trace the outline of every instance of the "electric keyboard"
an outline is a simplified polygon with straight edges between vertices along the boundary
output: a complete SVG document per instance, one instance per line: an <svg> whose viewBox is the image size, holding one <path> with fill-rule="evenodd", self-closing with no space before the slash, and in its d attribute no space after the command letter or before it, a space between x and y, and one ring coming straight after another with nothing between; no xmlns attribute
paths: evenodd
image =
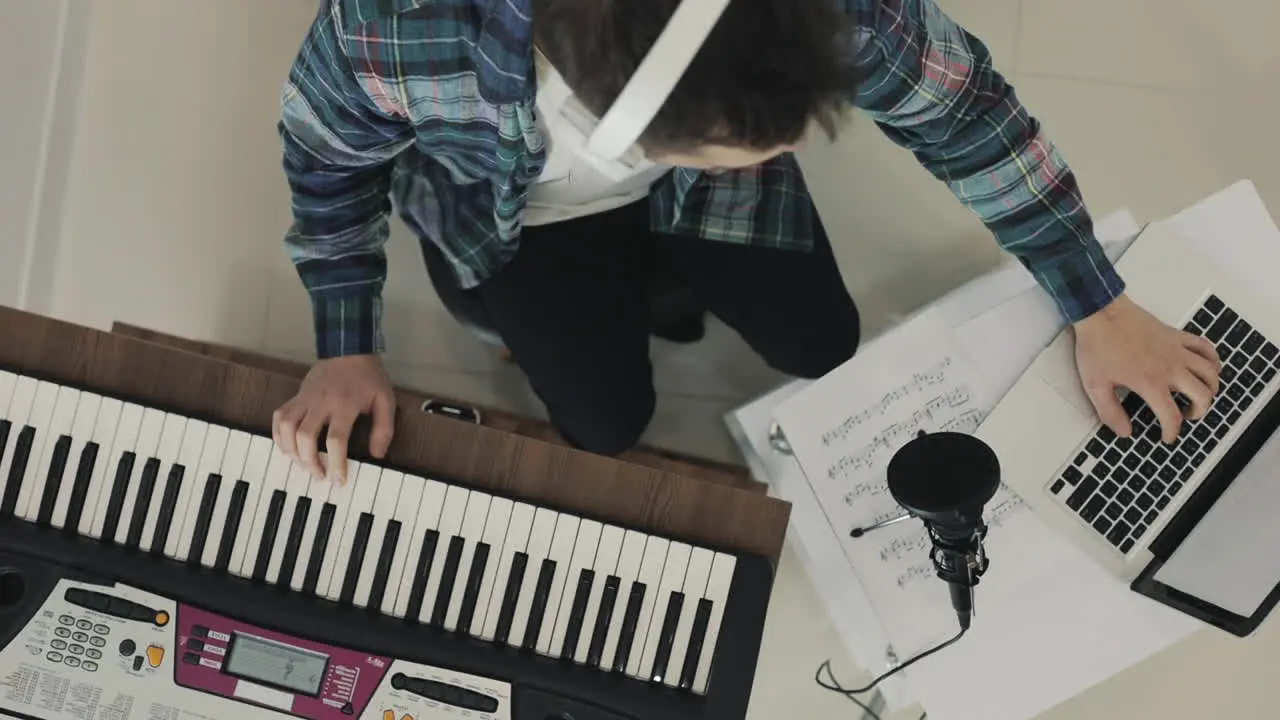
<svg viewBox="0 0 1280 720"><path fill-rule="evenodd" d="M599 720L619 718L744 718L773 578L769 557L669 535L567 507L446 480L396 464L352 461L345 485L313 479L275 448L269 436L232 422L5 363L1 355L0 402L0 674L0 712L50 719L81 718L85 701L119 704L114 718L151 718L157 705L208 717L505 718Z"/></svg>

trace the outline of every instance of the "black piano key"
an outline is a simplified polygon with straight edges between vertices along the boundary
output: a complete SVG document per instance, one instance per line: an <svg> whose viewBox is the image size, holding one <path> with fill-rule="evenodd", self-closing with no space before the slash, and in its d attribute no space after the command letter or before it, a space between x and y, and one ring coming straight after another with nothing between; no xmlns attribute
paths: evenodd
<svg viewBox="0 0 1280 720"><path fill-rule="evenodd" d="M302 589L303 593L314 595L316 591L337 508L332 503L324 503L317 524L316 535L307 568Z"/></svg>
<svg viewBox="0 0 1280 720"><path fill-rule="evenodd" d="M160 461L156 458L149 458L144 465L137 495L126 538L126 548L137 549L141 545L142 534L150 508L160 469Z"/></svg>
<svg viewBox="0 0 1280 720"><path fill-rule="evenodd" d="M268 512L264 522L264 527L260 544L258 548L253 571L251 578L256 581L265 581L271 555L274 549L287 496L283 490L277 490L272 493L268 506Z"/></svg>
<svg viewBox="0 0 1280 720"><path fill-rule="evenodd" d="M84 447L78 463L70 499L68 505L68 513L64 528L66 532L74 534L78 533L78 527L83 515L86 500L99 452L99 444L89 441ZM0 439L0 447L4 440Z"/></svg>
<svg viewBox="0 0 1280 720"><path fill-rule="evenodd" d="M635 639L637 627L647 590L645 583L633 583L620 630L618 647L612 668L613 672L624 672L629 662Z"/></svg>
<svg viewBox="0 0 1280 720"><path fill-rule="evenodd" d="M46 527L50 526L66 467L72 441L70 436L63 435L56 441L49 470L44 487L37 515L37 524Z"/></svg>
<svg viewBox="0 0 1280 720"><path fill-rule="evenodd" d="M3 462L7 446L8 440L12 427L11 422L7 420L0 420L0 462Z"/></svg>
<svg viewBox="0 0 1280 720"><path fill-rule="evenodd" d="M605 645L611 624L612 617L618 594L621 580L616 576L608 576L601 597L601 604L595 622L587 658L587 665L593 667L600 667Z"/></svg>
<svg viewBox="0 0 1280 720"><path fill-rule="evenodd" d="M124 452L121 457L117 467L106 513L103 532L101 538L104 542L113 543L120 522L125 498L130 481L136 457L133 452Z"/></svg>
<svg viewBox="0 0 1280 720"><path fill-rule="evenodd" d="M26 425L18 434L15 444L14 454L3 497L0 501L0 516L7 517L14 514L26 471L35 437L35 428Z"/></svg>
<svg viewBox="0 0 1280 720"><path fill-rule="evenodd" d="M451 538L447 551L438 592L433 608L430 624L437 627L442 627L445 621L454 587L465 542L463 538L455 536Z"/></svg>
<svg viewBox="0 0 1280 720"><path fill-rule="evenodd" d="M361 513L357 523L350 556L339 595L339 602L344 605L351 605L354 600L356 589L368 548L374 517L369 513Z"/></svg>
<svg viewBox="0 0 1280 720"><path fill-rule="evenodd" d="M671 654L685 598L683 593L673 591L667 606L658 644L653 667L647 678L656 682L663 682L666 678Z"/></svg>
<svg viewBox="0 0 1280 720"><path fill-rule="evenodd" d="M695 681L698 667L703 652L714 652L714 648L704 648L705 641L713 606L712 600L701 599L697 607L691 632L690 640L678 684L679 689L691 690Z"/></svg>
<svg viewBox="0 0 1280 720"><path fill-rule="evenodd" d="M211 474L206 481L197 515L189 553L187 559L188 564L199 565L201 562L210 528L214 509L221 486L222 478L220 474Z"/></svg>
<svg viewBox="0 0 1280 720"><path fill-rule="evenodd" d="M521 647L526 650L532 650L537 647L555 573L558 563L549 559L544 559L541 564L540 572L531 604L530 613Z"/></svg>
<svg viewBox="0 0 1280 720"><path fill-rule="evenodd" d="M373 611L379 611L384 601L387 585L390 579L390 573L402 529L400 521L390 520L387 525L382 542L372 583L367 607Z"/></svg>
<svg viewBox="0 0 1280 720"><path fill-rule="evenodd" d="M279 586L283 588L289 587L296 568L307 521L311 508L311 499L305 496L298 498L282 557L278 581Z"/></svg>
<svg viewBox="0 0 1280 720"><path fill-rule="evenodd" d="M422 610L425 596L425 590L436 554L439 537L438 530L430 529L424 532L424 538L420 556L416 559L415 572L406 609L405 619L411 622L417 622Z"/></svg>
<svg viewBox="0 0 1280 720"><path fill-rule="evenodd" d="M514 621L515 610L518 603L528 561L528 554L518 551L513 557L512 563L503 598L496 627L494 642L504 645L508 643L511 627Z"/></svg>
<svg viewBox="0 0 1280 720"><path fill-rule="evenodd" d="M152 553L158 555L163 553L170 534L180 492L185 475L185 467L180 464L175 464L169 470L157 513L157 521L151 544Z"/></svg>
<svg viewBox="0 0 1280 720"><path fill-rule="evenodd" d="M478 598L490 552L490 545L483 543L478 543L475 550L469 575L464 590L457 628L458 633L471 634L472 626Z"/></svg>
<svg viewBox="0 0 1280 720"><path fill-rule="evenodd" d="M563 645L561 649L561 658L567 660L573 660L582 633L588 601L594 581L594 571L589 569L583 569L579 577L573 602L570 609L569 620Z"/></svg>
<svg viewBox="0 0 1280 720"><path fill-rule="evenodd" d="M250 486L247 481L241 480L234 485L229 501L226 519L221 537L221 542L216 556L214 569L219 572L227 572L240 531L246 501Z"/></svg>

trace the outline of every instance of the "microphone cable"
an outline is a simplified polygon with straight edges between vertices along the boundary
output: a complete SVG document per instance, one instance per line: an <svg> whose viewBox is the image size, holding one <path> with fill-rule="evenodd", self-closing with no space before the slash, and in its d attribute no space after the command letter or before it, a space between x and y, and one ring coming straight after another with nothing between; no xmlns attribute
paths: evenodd
<svg viewBox="0 0 1280 720"><path fill-rule="evenodd" d="M881 675L864 687L855 689L846 689L835 678L830 658L821 664L815 674L814 680L816 684L827 690L843 695L861 709L874 720L883 720L880 716L858 697L874 689L883 681L905 670L909 667L953 645L966 635L968 629L961 629L956 635L934 647L924 651ZM823 680L824 671L830 680ZM921 720L926 716L922 715Z"/></svg>

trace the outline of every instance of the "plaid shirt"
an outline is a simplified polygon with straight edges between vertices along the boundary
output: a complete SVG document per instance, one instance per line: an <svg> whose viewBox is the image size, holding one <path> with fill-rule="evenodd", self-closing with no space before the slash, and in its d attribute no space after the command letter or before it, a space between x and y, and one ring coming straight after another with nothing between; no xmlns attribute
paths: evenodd
<svg viewBox="0 0 1280 720"><path fill-rule="evenodd" d="M325 0L283 89L281 133L295 221L285 241L313 305L318 354L321 358L383 351L381 294L386 274L385 244L392 196L411 227L441 247L465 287L476 286L516 253L528 188L541 173L547 152L535 124L530 0ZM1072 322L1087 317L1120 295L1125 287L1099 245L1073 173L997 71L986 47L945 15L933 0L830 0L841 4L856 25L862 82L850 90L852 101L983 219L1002 247L1022 261ZM740 244L802 250L811 248L813 220L806 187L795 158L787 154L759 167L717 175L676 168L653 188L651 226L661 232Z"/></svg>

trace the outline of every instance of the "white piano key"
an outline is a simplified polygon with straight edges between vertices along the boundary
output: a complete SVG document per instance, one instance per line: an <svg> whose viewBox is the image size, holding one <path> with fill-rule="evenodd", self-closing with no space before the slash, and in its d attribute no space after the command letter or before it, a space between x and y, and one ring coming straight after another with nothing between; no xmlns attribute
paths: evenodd
<svg viewBox="0 0 1280 720"><path fill-rule="evenodd" d="M0 420L8 420L8 410L18 378L16 374L4 370L0 370Z"/></svg>
<svg viewBox="0 0 1280 720"><path fill-rule="evenodd" d="M506 575L499 579L499 571L503 564L506 537L511 529L511 516L515 506L513 502L504 498L493 498L481 541L489 547L489 554L485 566L470 626L470 634L482 637L490 608L490 602L496 586L505 585ZM509 574L510 560L505 565Z"/></svg>
<svg viewBox="0 0 1280 720"><path fill-rule="evenodd" d="M429 623L440 588L447 551L452 538L461 532L471 491L457 486L448 486L445 496L438 527L439 537L435 556L435 560L432 564L418 620L424 624Z"/></svg>
<svg viewBox="0 0 1280 720"><path fill-rule="evenodd" d="M643 654L648 645L650 631L658 602L658 595L664 572L667 558L671 550L672 543L666 539L650 536L647 541L638 581L646 586L645 595L637 621L635 633L627 659L626 675L641 679L649 667L642 668ZM649 663L651 668L652 662L651 656ZM661 606L665 607L665 600Z"/></svg>
<svg viewBox="0 0 1280 720"><path fill-rule="evenodd" d="M252 437L243 431L231 430L218 473L222 478L209 525L209 530L204 546L200 562L204 567L211 568L215 566L225 527L231 496L236 485L242 478Z"/></svg>
<svg viewBox="0 0 1280 720"><path fill-rule="evenodd" d="M400 494L394 509L392 520L400 524L399 537L389 569L387 582L380 608L382 614L403 618L404 612L395 613L398 607L405 569L411 558L416 562L416 556L409 555L413 538L418 537L419 551L421 546L421 532L417 524L417 517L426 483L425 479L419 476L405 474L402 479ZM407 594L410 590L403 590Z"/></svg>
<svg viewBox="0 0 1280 720"><path fill-rule="evenodd" d="M384 470L379 481L371 512L373 519L365 553L355 591L353 603L357 608L368 608L373 583L379 563L388 523L395 518L396 510L404 484L404 473L391 470Z"/></svg>
<svg viewBox="0 0 1280 720"><path fill-rule="evenodd" d="M678 687L681 674L691 637L694 620L699 602L705 595L715 553L707 549L695 548L691 554L682 591L684 599L666 673L661 682L670 687Z"/></svg>
<svg viewBox="0 0 1280 720"><path fill-rule="evenodd" d="M604 588L609 576L616 572L625 532L622 528L610 525L603 528L593 565L594 580L585 613L574 659L578 664L587 664L588 657L601 604Z"/></svg>
<svg viewBox="0 0 1280 720"><path fill-rule="evenodd" d="M15 509L15 515L29 522L37 521L57 444L61 437L70 433L81 393L73 388L60 387L55 390L55 401L46 426L39 432L28 463L27 480L24 484L23 492Z"/></svg>
<svg viewBox="0 0 1280 720"><path fill-rule="evenodd" d="M308 481L306 493L311 502L299 549L298 557L292 577L289 581L290 588L296 592L301 592L305 584L306 575L313 552L321 514L324 506L329 500L329 496L336 484L322 478L313 478L307 473ZM281 582L285 581L282 577Z"/></svg>
<svg viewBox="0 0 1280 720"><path fill-rule="evenodd" d="M536 508L525 503L515 503L512 508L506 537L500 552L496 547L494 552L499 554L498 564L494 576L495 582L489 594L490 599L484 615L484 624L473 623L473 629L478 628L478 633L484 640L491 641L495 638L503 604L508 590L507 584L510 578L512 564L516 553L526 552ZM530 575L531 569L526 564L525 579ZM490 563L495 561L491 556ZM523 578L521 582L522 588L524 584Z"/></svg>
<svg viewBox="0 0 1280 720"><path fill-rule="evenodd" d="M615 574L621 580L601 659L601 668L607 671L612 668L616 657L623 623L633 584L638 581L646 544L647 536L639 532L628 530L625 534Z"/></svg>
<svg viewBox="0 0 1280 720"><path fill-rule="evenodd" d="M736 557L718 552L713 562L704 597L712 602L712 608L698 664L695 680L692 691L699 695L706 695L717 643L730 590L736 567Z"/></svg>
<svg viewBox="0 0 1280 720"><path fill-rule="evenodd" d="M188 422L187 417L171 414L166 416L155 455L160 462L159 470L148 506L142 533L139 540L139 551L150 552L153 548L153 541L170 471L179 460Z"/></svg>
<svg viewBox="0 0 1280 720"><path fill-rule="evenodd" d="M402 539L408 539L401 572L392 574L392 580L398 584L396 591L394 606L390 614L398 618L405 618L409 610L409 606L427 531L438 530L447 490L445 484L432 480L424 480L418 504L407 509L413 516L413 532L406 537L402 532Z"/></svg>
<svg viewBox="0 0 1280 720"><path fill-rule="evenodd" d="M197 488L203 490L203 478L199 477L200 464L206 440L210 433L211 426L204 421L188 419L185 427L177 464L182 466L183 473L163 551L164 555L172 558L176 556L180 544L188 507L193 494L198 494ZM167 485L167 474L165 480Z"/></svg>
<svg viewBox="0 0 1280 720"><path fill-rule="evenodd" d="M67 462L62 484L59 491L51 520L52 527L62 530L65 526L81 457L88 442L92 441L98 414L102 406L102 397L85 391L80 398L70 432L72 441L67 458Z"/></svg>
<svg viewBox="0 0 1280 720"><path fill-rule="evenodd" d="M35 429L34 439L30 452L14 510L15 516L26 519L27 509L36 493L43 485L43 479L36 479L46 444L51 446L57 439L49 440L51 427L60 392L59 386L42 380L38 385L35 398L27 424Z"/></svg>
<svg viewBox="0 0 1280 720"><path fill-rule="evenodd" d="M565 514L558 516L548 559L555 563L555 570L541 624L537 649L538 653L547 656L557 656L560 648L552 646L567 582L569 565L573 557L575 545L582 522L580 518Z"/></svg>
<svg viewBox="0 0 1280 720"><path fill-rule="evenodd" d="M546 508L537 508L534 515L526 551L528 560L520 594L517 602L510 632L508 636L508 646L521 647L528 628L529 618L543 561L548 557L556 528L558 513Z"/></svg>
<svg viewBox="0 0 1280 720"><path fill-rule="evenodd" d="M137 441L134 447L135 459L115 535L115 541L120 544L125 544L129 531L136 503L139 487L146 464L156 453L167 414L158 410L147 408L144 412Z"/></svg>
<svg viewBox="0 0 1280 720"><path fill-rule="evenodd" d="M287 585L292 577L279 578L291 529L293 525L299 499L307 497L312 477L302 465L293 465L288 470L288 476L284 486L285 500L275 539L270 551L265 582L274 585ZM255 519L261 517L264 526L257 527L258 535L256 542L251 538L242 565L242 572L248 566L248 574L252 574L263 537L263 530L272 497L277 489L274 484L276 480L271 474L275 468L269 466L259 499ZM308 518L319 510L313 505L308 511ZM279 452L278 448L273 448L271 463L275 463L275 453ZM300 553L294 566L303 561L303 557Z"/></svg>
<svg viewBox="0 0 1280 720"><path fill-rule="evenodd" d="M222 426L209 424L201 455L194 474L190 476L192 489L188 495L186 508L183 512L184 519L174 551L169 557L182 561L194 560L199 562L200 558L189 558L200 508L205 488L210 476L220 473L223 460L231 434L229 429Z"/></svg>
<svg viewBox="0 0 1280 720"><path fill-rule="evenodd" d="M77 534L90 537L98 503L104 487L113 476L114 471L108 469L110 456L117 431L120 426L124 403L114 398L103 398L93 429L92 438L98 449L93 471L87 490L77 528ZM3 487L3 475L0 475L0 487Z"/></svg>
<svg viewBox="0 0 1280 720"><path fill-rule="evenodd" d="M259 501L253 511L252 520L247 523L246 542L246 549L240 563L238 575L242 577L252 577L256 567L270 510L271 501L276 491L284 489L292 477L300 472L306 474L300 465L294 465L291 459L281 451L279 447L271 445L267 465L259 492ZM278 530L273 547L273 557L282 545L281 532L288 532ZM317 507L313 512L318 513Z"/></svg>
<svg viewBox="0 0 1280 720"><path fill-rule="evenodd" d="M560 601L550 648L551 657L562 657L563 646L572 614L573 607L582 570L593 568L603 527L601 523L591 520L581 520L572 556L568 566L562 596ZM563 659L573 659L571 650L569 656Z"/></svg>
<svg viewBox="0 0 1280 720"><path fill-rule="evenodd" d="M111 496L116 480L117 471L123 456L134 451L136 446L145 408L132 403L125 403L120 413L119 422L110 450L106 457L105 472L96 504L93 520L89 535L96 539L101 539L103 532ZM138 462L135 458L135 467Z"/></svg>
<svg viewBox="0 0 1280 720"><path fill-rule="evenodd" d="M229 573L251 578L253 567L245 571L245 565L251 563L250 558L257 559L258 544L250 544L252 530L259 508L266 509L270 502L270 495L261 495L267 484L266 476L275 448L272 438L255 435L251 441L241 479L249 483L228 567ZM282 537L287 531L287 525L277 536L277 542L282 542ZM284 511L291 514L293 504L287 502Z"/></svg>
<svg viewBox="0 0 1280 720"><path fill-rule="evenodd" d="M334 483L327 502L336 508L325 549L323 563L317 580L316 591L318 596L325 596L335 575L341 583L341 577L345 570L345 565L339 568L338 561L341 550L340 545L348 520L347 515L364 466L359 461L349 461L345 483ZM347 552L349 557L349 546Z"/></svg>
<svg viewBox="0 0 1280 720"><path fill-rule="evenodd" d="M0 459L0 499L10 494L8 487L19 436L28 422L39 384L36 380L25 376L21 376L16 379L7 419L11 424L3 455ZM16 477L13 482L21 482Z"/></svg>
<svg viewBox="0 0 1280 720"><path fill-rule="evenodd" d="M457 624L476 547L482 540L487 517L494 498L484 493L473 492L469 498L463 524L459 534L465 542L444 624L444 628L451 632L457 630Z"/></svg>
<svg viewBox="0 0 1280 720"><path fill-rule="evenodd" d="M666 677L653 677L654 665L667 610L673 594L682 591L693 548L683 543L673 542L670 547L657 593L655 605L641 659L641 678L647 681L662 682Z"/></svg>
<svg viewBox="0 0 1280 720"><path fill-rule="evenodd" d="M382 470L374 465L362 464L357 474L349 476L351 480L348 485L353 486L349 501L345 507L345 520L341 533L331 534L330 542L338 544L334 567L327 590L318 588L317 594L336 602L340 597L346 576L354 541L361 515L371 510L378 490Z"/></svg>

